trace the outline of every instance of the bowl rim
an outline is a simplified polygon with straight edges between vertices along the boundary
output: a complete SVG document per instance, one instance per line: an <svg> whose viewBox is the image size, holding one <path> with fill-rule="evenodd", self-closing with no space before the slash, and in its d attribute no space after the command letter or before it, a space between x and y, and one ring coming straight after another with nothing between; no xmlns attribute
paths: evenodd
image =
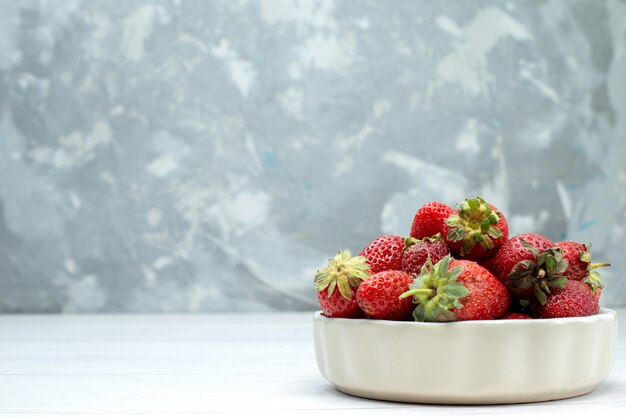
<svg viewBox="0 0 626 418"><path fill-rule="evenodd" d="M399 321L373 319L365 318L330 318L323 315L321 310L315 311L313 317L314 321L325 322L331 322L343 324L363 325L367 324L374 325L401 327L462 327L466 328L473 327L491 327L515 324L519 325L528 326L532 324L541 325L559 325L567 323L592 323L600 321L617 319L617 315L616 311L606 308L600 308L600 312L594 315L577 317L553 318L511 319L475 320L463 321L435 322Z"/></svg>

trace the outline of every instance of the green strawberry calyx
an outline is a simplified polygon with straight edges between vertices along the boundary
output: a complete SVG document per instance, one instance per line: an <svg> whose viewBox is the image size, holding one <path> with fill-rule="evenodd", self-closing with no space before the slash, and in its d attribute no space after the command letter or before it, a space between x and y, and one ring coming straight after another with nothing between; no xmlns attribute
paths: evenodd
<svg viewBox="0 0 626 418"><path fill-rule="evenodd" d="M591 263L592 259L590 251L593 244L589 243L590 244L585 245L585 251L580 253L580 260L587 263L587 276L582 281L589 285L594 293L596 293L598 289L602 289L604 286L601 280L601 275L595 270L598 268L606 267L611 265L608 263Z"/></svg>
<svg viewBox="0 0 626 418"><path fill-rule="evenodd" d="M523 247L531 253L534 259L526 259L519 262L515 265L508 277L509 284L514 291L523 291L532 287L535 296L539 302L543 305L547 302L547 296L550 292L550 288L564 288L567 279L564 274L569 265L568 261L564 257L562 249L557 247L550 248L541 253L528 242L520 238Z"/></svg>
<svg viewBox="0 0 626 418"><path fill-rule="evenodd" d="M470 294L468 289L456 280L464 268L458 267L448 270L451 257L447 255L434 265L429 257L420 272L409 286L409 290L400 295L401 299L412 297L413 301L417 305L413 313L414 320L421 322L442 322L453 321L457 319L456 314L450 310L454 308L463 308L460 299Z"/></svg>
<svg viewBox="0 0 626 418"><path fill-rule="evenodd" d="M366 263L366 258L362 256L352 257L350 250L341 251L341 249L334 258L330 259L327 266L316 274L314 280L316 284L316 290L319 292L326 289L330 297L337 287L342 296L347 300L352 300L354 291L360 284L364 280L370 277L369 270L371 266Z"/></svg>
<svg viewBox="0 0 626 418"><path fill-rule="evenodd" d="M442 241L442 238L440 233L438 233L430 237L425 237L421 239L419 239L412 237L408 237L404 239L404 244L403 251L407 250L412 246L420 242L431 242Z"/></svg>
<svg viewBox="0 0 626 418"><path fill-rule="evenodd" d="M464 199L457 204L458 213L454 214L447 218L445 222L450 228L447 235L447 239L451 241L461 241L461 247L460 254L462 256L471 252L477 243L481 245L485 250L490 250L494 248L493 239L497 239L503 237L503 232L496 226L500 219L500 213L492 209L489 203L481 197Z"/></svg>

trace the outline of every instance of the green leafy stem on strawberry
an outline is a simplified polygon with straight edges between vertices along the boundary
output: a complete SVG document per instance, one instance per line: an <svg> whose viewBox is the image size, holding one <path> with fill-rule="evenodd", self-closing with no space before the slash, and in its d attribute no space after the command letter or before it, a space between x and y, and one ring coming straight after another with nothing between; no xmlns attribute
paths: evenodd
<svg viewBox="0 0 626 418"><path fill-rule="evenodd" d="M589 285L594 293L595 294L598 290L603 288L604 286L600 278L600 274L595 270L598 268L606 267L610 266L610 263L591 263L592 259L590 251L593 244L589 243L590 244L585 245L585 251L580 254L580 259L582 262L587 263L587 275L582 281Z"/></svg>
<svg viewBox="0 0 626 418"><path fill-rule="evenodd" d="M508 278L511 288L516 294L520 295L532 288L532 292L538 301L543 305L547 302L547 296L550 292L550 288L562 288L565 286L567 279L564 274L568 267L568 261L564 258L562 249L557 247L550 248L541 253L534 247L525 240L520 238L523 247L533 255L534 259L526 259L521 261L516 264Z"/></svg>
<svg viewBox="0 0 626 418"><path fill-rule="evenodd" d="M461 241L461 255L469 253L477 242L485 249L490 250L494 248L494 244L492 239L497 239L503 237L503 232L496 226L500 218L499 214L491 208L490 204L480 197L466 199L458 203L458 214L454 214L445 220L445 224L450 228L447 235L447 239L451 241Z"/></svg>
<svg viewBox="0 0 626 418"><path fill-rule="evenodd" d="M422 322L436 322L453 321L457 319L455 314L450 310L453 308L462 308L463 306L459 300L469 294L469 290L456 280L462 272L461 266L448 271L449 264L451 259L450 256L446 256L433 267L430 257L423 267L420 274L409 287L409 290L400 295L401 300L408 297L413 297L413 300L417 305L413 313L415 320Z"/></svg>
<svg viewBox="0 0 626 418"><path fill-rule="evenodd" d="M404 244L403 251L407 250L412 246L420 242L431 242L443 241L442 237L440 233L438 233L430 237L425 237L421 239L413 238L415 237L410 237L404 238Z"/></svg>
<svg viewBox="0 0 626 418"><path fill-rule="evenodd" d="M352 300L353 294L353 289L357 289L362 280L367 279L370 275L368 272L370 265L366 263L366 258L362 256L352 257L350 250L339 251L334 258L330 259L327 267L317 273L314 279L316 286L316 290L319 292L327 289L329 298L337 287L343 299Z"/></svg>

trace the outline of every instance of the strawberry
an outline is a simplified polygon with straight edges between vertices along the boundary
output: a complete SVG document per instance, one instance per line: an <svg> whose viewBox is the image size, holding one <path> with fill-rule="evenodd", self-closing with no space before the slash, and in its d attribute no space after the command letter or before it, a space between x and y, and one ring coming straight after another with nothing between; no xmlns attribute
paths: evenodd
<svg viewBox="0 0 626 418"><path fill-rule="evenodd" d="M582 258L583 253L588 253L586 246L583 244L571 241L555 242L555 246L562 249L564 257L568 262L568 268L563 274L570 280L582 280L587 274L588 261L583 261Z"/></svg>
<svg viewBox="0 0 626 418"><path fill-rule="evenodd" d="M494 256L490 271L502 282L506 284L513 269L520 261L526 260L530 260L534 261L534 255L528 250L523 247L522 240L527 242L538 251L542 252L555 245L550 240L538 234L530 233L517 235L511 238L503 244Z"/></svg>
<svg viewBox="0 0 626 418"><path fill-rule="evenodd" d="M365 257L367 263L370 264L370 273L373 274L387 270L400 270L402 266L403 251L404 245L404 240L401 236L386 235L375 239L361 251L360 256Z"/></svg>
<svg viewBox="0 0 626 418"><path fill-rule="evenodd" d="M531 319L533 318L529 315L523 313L511 312L513 313L509 313L499 318L500 319Z"/></svg>
<svg viewBox="0 0 626 418"><path fill-rule="evenodd" d="M413 283L413 278L405 272L389 270L374 274L368 279L362 282L356 293L356 300L359 306L369 318L375 319L394 320L410 319L413 308L413 304L410 299L400 299L399 296L409 289L409 284Z"/></svg>
<svg viewBox="0 0 626 418"><path fill-rule="evenodd" d="M430 260L424 265L421 272L409 287L410 289L399 297L404 298L411 296L417 305L413 313L414 319L418 321L432 322L495 319L508 312L510 305L510 297L505 286L501 283L488 271L473 261L465 260L451 260L450 256L446 256L434 266Z"/></svg>
<svg viewBox="0 0 626 418"><path fill-rule="evenodd" d="M454 209L442 202L429 202L418 209L414 216L411 228L410 236L417 239L421 239L434 236L438 233L443 234L446 219L450 216L455 213Z"/></svg>
<svg viewBox="0 0 626 418"><path fill-rule="evenodd" d="M553 289L547 298L546 303L539 307L538 312L539 318L553 318L570 317L589 316L599 313L599 306L598 301L591 289L590 286L583 282L575 280L567 280L565 287L558 289Z"/></svg>
<svg viewBox="0 0 626 418"><path fill-rule="evenodd" d="M591 243L587 245L570 241L556 242L555 245L563 250L564 257L569 263L568 269L563 273L569 280L582 280L589 285L598 298L601 292L603 285L600 279L600 274L594 270L601 267L611 266L607 263L591 263Z"/></svg>
<svg viewBox="0 0 626 418"><path fill-rule="evenodd" d="M427 237L421 240L416 239L411 237L404 240L405 244L402 263L402 270L410 274L419 274L423 265L425 264L429 257L434 264L450 253L449 249L442 239L440 233L432 237Z"/></svg>
<svg viewBox="0 0 626 418"><path fill-rule="evenodd" d="M518 262L513 268L507 279L507 284L512 293L518 297L527 299L533 295L540 304L546 304L547 296L552 289L564 287L567 280L564 274L568 267L568 262L564 257L562 249L557 247L549 248L541 253L534 247L524 239L519 239L523 248L531 253L532 257L524 259Z"/></svg>
<svg viewBox="0 0 626 418"><path fill-rule="evenodd" d="M508 225L502 213L494 206L480 197L464 199L457 204L458 210L446 219L443 236L454 255L465 259L476 260L485 259L494 255L497 250L508 238Z"/></svg>
<svg viewBox="0 0 626 418"><path fill-rule="evenodd" d="M370 267L365 261L365 257L352 257L349 250L339 251L334 258L330 259L327 266L316 274L315 279L318 300L323 313L328 317L334 317L353 318L362 316L363 314L356 301L355 296L355 291L360 285L362 280L369 278L368 271Z"/></svg>

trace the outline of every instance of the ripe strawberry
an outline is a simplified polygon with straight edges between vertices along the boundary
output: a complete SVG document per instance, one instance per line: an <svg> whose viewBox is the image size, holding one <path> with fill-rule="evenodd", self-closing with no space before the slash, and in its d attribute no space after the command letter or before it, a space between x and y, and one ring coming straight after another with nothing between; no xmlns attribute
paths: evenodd
<svg viewBox="0 0 626 418"><path fill-rule="evenodd" d="M443 234L445 224L444 221L456 211L446 204L439 202L429 202L418 209L414 216L411 228L410 236L417 239L421 239L434 236L438 233Z"/></svg>
<svg viewBox="0 0 626 418"><path fill-rule="evenodd" d="M433 263L436 263L445 256L450 254L449 248L442 239L440 233L430 238L428 237L421 240L413 238L406 238L404 241L405 243L402 264L402 270L410 274L419 274L423 265L425 264L429 257Z"/></svg>
<svg viewBox="0 0 626 418"><path fill-rule="evenodd" d="M402 237L390 235L386 235L375 239L366 247L361 251L360 256L365 257L367 263L370 264L370 273L373 274L383 271L390 270L400 270L402 266L403 251L404 245L404 241Z"/></svg>
<svg viewBox="0 0 626 418"><path fill-rule="evenodd" d="M355 299L355 291L360 285L362 280L366 279L370 276L367 271L370 267L365 261L365 257L352 257L349 250L341 251L332 259L330 259L327 266L316 274L315 279L318 300L323 313L328 317L334 317L353 318L362 316L363 314Z"/></svg>
<svg viewBox="0 0 626 418"><path fill-rule="evenodd" d="M553 289L547 298L547 302L538 308L538 314L539 318L550 318L573 317L594 315L599 313L599 305L597 299L589 286L583 282L574 280L567 280L565 287L558 289Z"/></svg>
<svg viewBox="0 0 626 418"><path fill-rule="evenodd" d="M562 249L564 257L568 262L568 269L563 273L569 280L582 280L587 274L588 261L582 261L582 254L588 251L585 245L580 243L568 241L554 243L556 246Z"/></svg>
<svg viewBox="0 0 626 418"><path fill-rule="evenodd" d="M359 306L369 318L375 319L396 320L410 319L413 308L413 304L410 299L400 299L399 296L409 289L409 284L413 283L413 278L405 272L389 270L374 274L368 279L362 282L356 293L356 300Z"/></svg>
<svg viewBox="0 0 626 418"><path fill-rule="evenodd" d="M509 313L499 318L500 319L531 319L533 318L529 315L523 313L511 312L513 313Z"/></svg>
<svg viewBox="0 0 626 418"><path fill-rule="evenodd" d="M457 204L458 211L446 219L443 236L454 255L465 259L476 260L485 259L494 255L497 250L508 238L508 225L502 213L495 207L480 197L464 199Z"/></svg>
<svg viewBox="0 0 626 418"><path fill-rule="evenodd" d="M509 309L511 301L505 286L501 283L488 271L476 263L468 260L451 260L450 256L446 256L434 266L430 260L424 265L420 274L409 287L410 290L401 295L401 299L411 296L417 305L413 313L415 321L437 322L460 320L472 320L495 319L505 314Z"/></svg>
<svg viewBox="0 0 626 418"><path fill-rule="evenodd" d="M569 280L582 280L589 285L598 298L601 292L603 285L600 279L600 274L594 270L601 267L611 266L607 263L591 263L592 258L590 253L591 247L591 243L587 245L570 241L556 242L555 245L563 250L564 257L569 263L568 269L563 273Z"/></svg>
<svg viewBox="0 0 626 418"><path fill-rule="evenodd" d="M495 254L494 259L491 265L491 271L501 282L506 284L513 269L520 261L527 260L535 261L534 255L522 245L522 240L527 242L538 251L542 252L555 245L550 240L538 234L532 233L528 233L515 236L506 241Z"/></svg>

